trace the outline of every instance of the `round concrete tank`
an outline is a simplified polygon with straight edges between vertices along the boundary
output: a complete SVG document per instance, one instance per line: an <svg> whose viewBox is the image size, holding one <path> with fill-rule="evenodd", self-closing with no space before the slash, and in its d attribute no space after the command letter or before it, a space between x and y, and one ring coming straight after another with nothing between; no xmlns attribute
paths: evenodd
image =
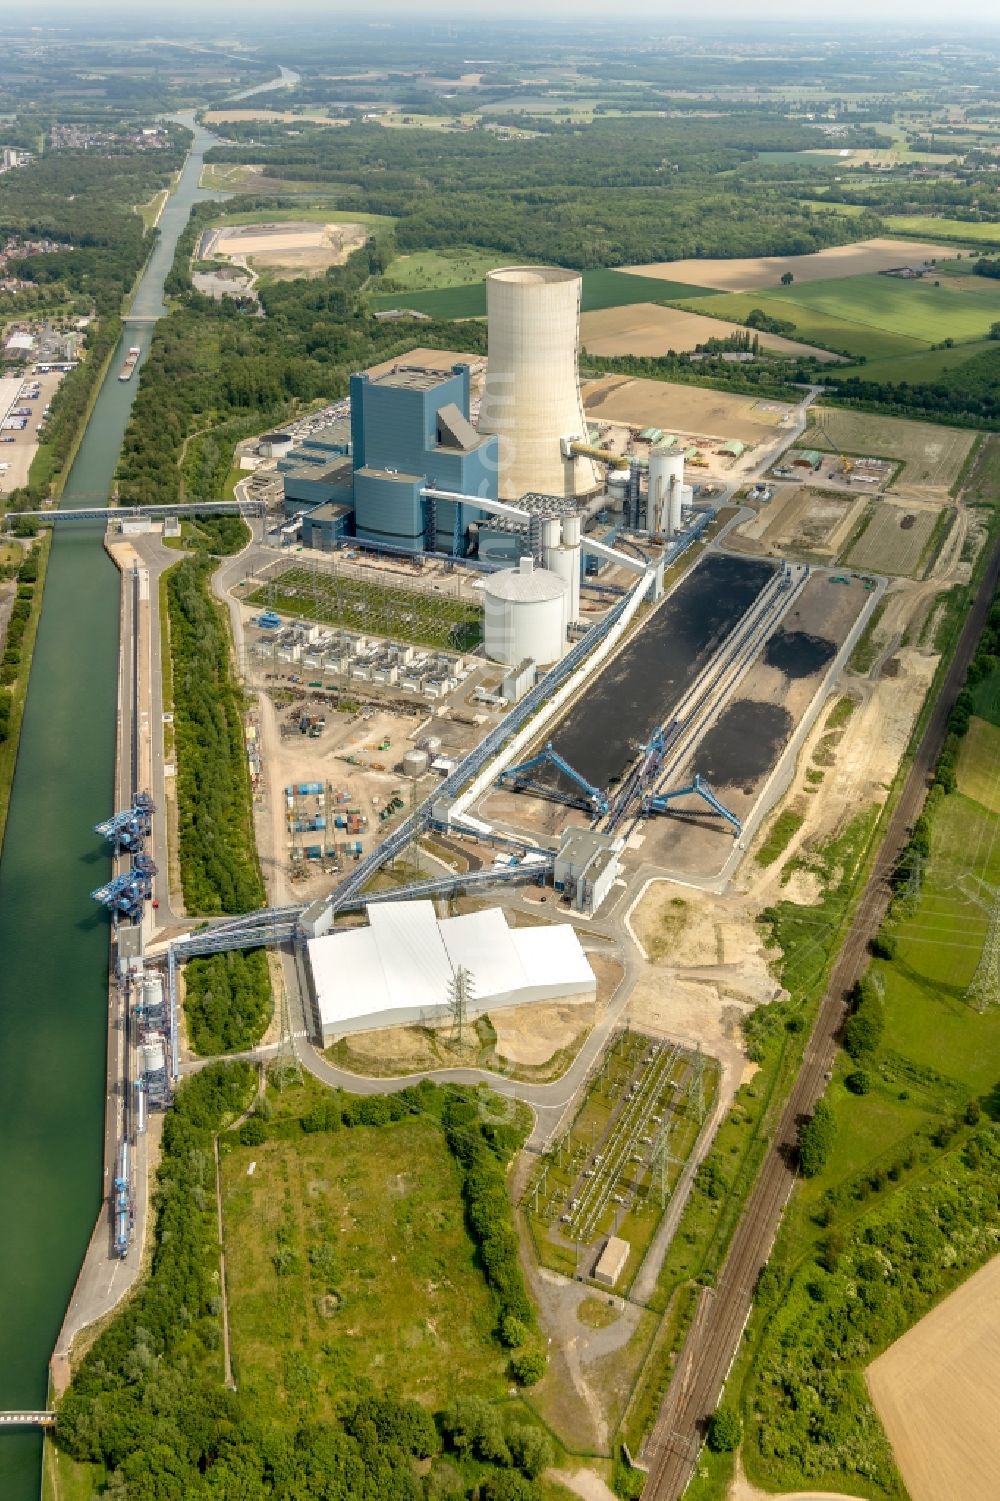
<svg viewBox="0 0 1000 1501"><path fill-rule="evenodd" d="M523 558L518 569L505 570L488 577L482 587L484 607L484 648L489 659L515 666L527 658L539 663L550 663L560 658L565 647L568 599L566 582L548 569L534 569L529 558Z"/></svg>
<svg viewBox="0 0 1000 1501"><path fill-rule="evenodd" d="M423 775L429 767L430 757L427 750L416 748L408 751L404 754L402 765L404 775L416 779Z"/></svg>
<svg viewBox="0 0 1000 1501"><path fill-rule="evenodd" d="M649 457L647 523L650 530L672 535L669 517L669 502L672 487L683 482L684 459L683 450L659 448L651 450Z"/></svg>
<svg viewBox="0 0 1000 1501"><path fill-rule="evenodd" d="M586 442L587 428L578 378L579 321L582 280L576 271L546 267L512 267L495 270L486 277L488 325L488 364L478 422L480 431L499 435L499 497L514 500L531 491L565 496L597 490L602 479L592 460L563 455L561 439L576 438Z"/></svg>

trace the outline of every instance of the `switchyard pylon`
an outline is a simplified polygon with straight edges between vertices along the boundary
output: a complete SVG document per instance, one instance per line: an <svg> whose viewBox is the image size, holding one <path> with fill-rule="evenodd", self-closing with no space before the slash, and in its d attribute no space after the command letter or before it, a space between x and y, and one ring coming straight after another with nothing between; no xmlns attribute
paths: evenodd
<svg viewBox="0 0 1000 1501"><path fill-rule="evenodd" d="M983 949L975 972L966 992L966 998L976 1011L983 1011L1000 1001L1000 894L997 894L990 912L989 923Z"/></svg>

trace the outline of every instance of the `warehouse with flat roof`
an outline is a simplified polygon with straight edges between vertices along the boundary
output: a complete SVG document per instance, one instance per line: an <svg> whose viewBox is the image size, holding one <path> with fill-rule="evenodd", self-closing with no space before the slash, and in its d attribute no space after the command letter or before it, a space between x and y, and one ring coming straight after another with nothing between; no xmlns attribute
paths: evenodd
<svg viewBox="0 0 1000 1501"><path fill-rule="evenodd" d="M467 1019L503 1007L548 1000L591 1001L596 994L596 979L573 928L567 924L511 929L499 907L439 920L431 900L377 903L368 907L368 926L328 934L308 941L309 974L312 996L325 1042L345 1034L386 1027L447 1019L459 971L464 975Z"/></svg>

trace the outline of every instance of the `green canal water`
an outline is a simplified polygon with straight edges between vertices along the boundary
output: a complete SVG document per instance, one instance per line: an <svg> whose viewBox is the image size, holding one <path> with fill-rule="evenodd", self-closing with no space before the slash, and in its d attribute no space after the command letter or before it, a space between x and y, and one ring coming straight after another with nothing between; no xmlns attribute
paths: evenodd
<svg viewBox="0 0 1000 1501"><path fill-rule="evenodd" d="M30 1409L45 1406L48 1362L101 1202L109 935L108 919L88 896L111 870L107 846L91 829L112 811L118 656L119 580L102 544L103 527L82 524L55 532L0 869L0 1409ZM119 382L118 371L128 345L150 346L153 322L128 322L69 476L62 506L106 505L138 380ZM208 195L197 189L204 151L216 138L197 129L191 153L160 221L160 238L132 303L132 316L152 320L163 312L162 287L193 202ZM35 1432L0 1433L0 1498L4 1501L38 1501L42 1439Z"/></svg>

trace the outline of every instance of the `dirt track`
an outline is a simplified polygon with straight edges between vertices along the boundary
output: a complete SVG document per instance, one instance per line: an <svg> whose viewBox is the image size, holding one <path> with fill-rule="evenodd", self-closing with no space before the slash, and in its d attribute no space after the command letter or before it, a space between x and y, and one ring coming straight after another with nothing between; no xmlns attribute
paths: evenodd
<svg viewBox="0 0 1000 1501"><path fill-rule="evenodd" d="M794 1154L798 1120L810 1113L826 1086L826 1073L832 1065L847 997L868 963L868 942L880 924L889 899L889 876L923 803L930 773L943 745L948 715L959 691L1000 578L1000 542L994 548L944 682L933 707L853 922L835 965L799 1073L715 1287L703 1293L694 1322L645 1451L651 1473L644 1494L650 1501L678 1501L687 1485L701 1445L705 1420L717 1403L749 1315L756 1277L769 1256L785 1205L794 1185Z"/></svg>

